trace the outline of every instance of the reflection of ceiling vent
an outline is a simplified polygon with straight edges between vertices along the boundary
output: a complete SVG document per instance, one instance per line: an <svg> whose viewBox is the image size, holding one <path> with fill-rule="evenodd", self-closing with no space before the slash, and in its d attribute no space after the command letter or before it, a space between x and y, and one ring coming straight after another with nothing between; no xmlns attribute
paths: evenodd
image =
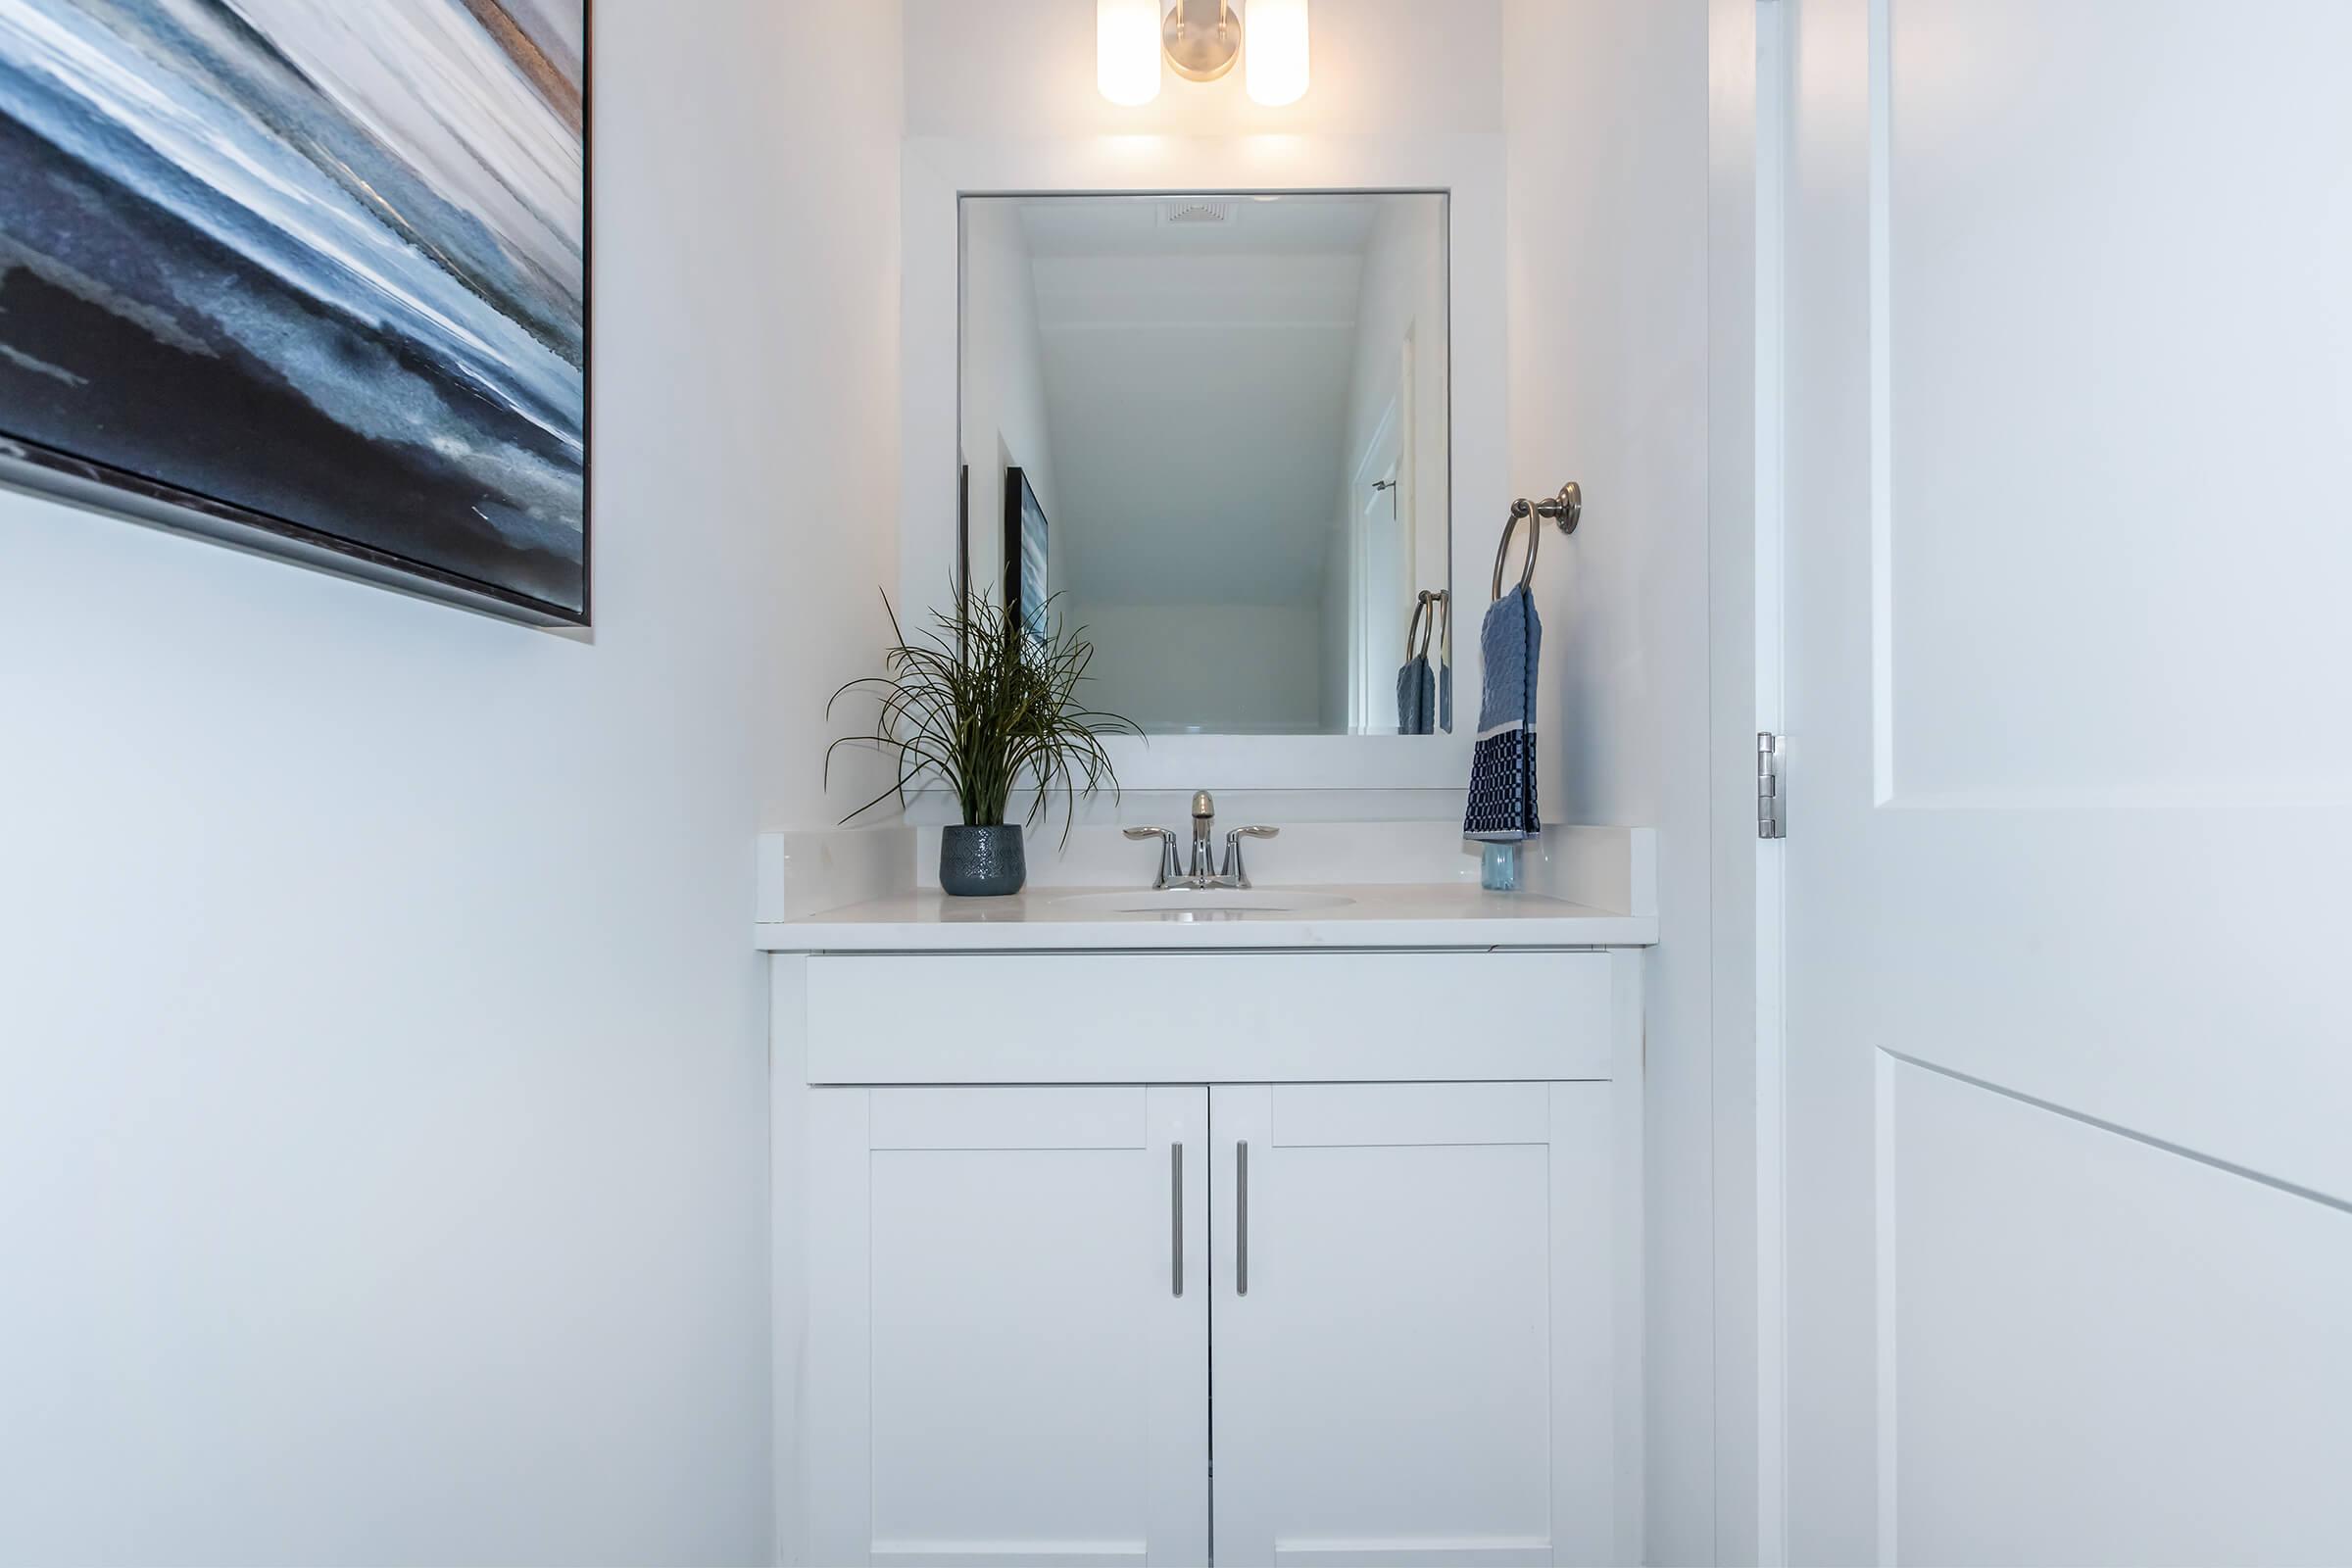
<svg viewBox="0 0 2352 1568"><path fill-rule="evenodd" d="M1227 223L1232 220L1233 206L1232 202L1200 200L1170 203L1160 209L1162 224L1166 226Z"/></svg>

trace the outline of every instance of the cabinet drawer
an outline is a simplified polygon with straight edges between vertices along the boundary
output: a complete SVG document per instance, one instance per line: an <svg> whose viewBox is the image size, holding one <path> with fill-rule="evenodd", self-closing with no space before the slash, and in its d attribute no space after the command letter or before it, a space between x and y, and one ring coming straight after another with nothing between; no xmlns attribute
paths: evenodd
<svg viewBox="0 0 2352 1568"><path fill-rule="evenodd" d="M827 955L803 961L808 1081L818 1084L1131 1083L1610 1079L1614 1062L1638 1059L1640 1022L1639 955L1595 952L1147 954Z"/></svg>

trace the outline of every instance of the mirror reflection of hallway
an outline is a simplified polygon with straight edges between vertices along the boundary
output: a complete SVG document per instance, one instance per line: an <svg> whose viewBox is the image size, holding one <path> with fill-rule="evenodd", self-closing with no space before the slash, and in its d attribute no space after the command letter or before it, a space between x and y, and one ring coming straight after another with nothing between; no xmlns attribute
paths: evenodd
<svg viewBox="0 0 2352 1568"><path fill-rule="evenodd" d="M1097 650L1090 705L1133 716L1149 733L1396 734L1409 629L1420 594L1449 591L1446 197L1433 193L1358 192L1268 195L970 197L962 199L961 440L973 466L965 542L974 582L1047 586L1056 617L1085 628ZM1008 471L1019 470L1027 523L1013 516ZM1008 544L1043 540L1018 567ZM1428 650L1434 673L1449 653L1441 635Z"/></svg>

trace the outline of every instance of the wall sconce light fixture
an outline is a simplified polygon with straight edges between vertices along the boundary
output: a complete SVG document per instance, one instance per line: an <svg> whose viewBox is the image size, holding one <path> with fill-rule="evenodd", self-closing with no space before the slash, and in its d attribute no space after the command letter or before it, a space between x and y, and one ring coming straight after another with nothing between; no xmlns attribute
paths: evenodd
<svg viewBox="0 0 2352 1568"><path fill-rule="evenodd" d="M1308 89L1308 0L1098 0L1098 84L1104 98L1133 107L1157 97L1162 57L1185 79L1207 82L1223 76L1242 59L1247 91L1253 101L1273 107L1297 102Z"/></svg>

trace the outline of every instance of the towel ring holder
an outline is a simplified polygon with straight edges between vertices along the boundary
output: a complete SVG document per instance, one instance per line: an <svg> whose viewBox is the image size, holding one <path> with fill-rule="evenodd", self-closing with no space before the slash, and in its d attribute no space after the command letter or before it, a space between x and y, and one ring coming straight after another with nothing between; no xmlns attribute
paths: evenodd
<svg viewBox="0 0 2352 1568"><path fill-rule="evenodd" d="M1428 590L1422 590L1417 594L1415 607L1408 621L1407 633L1404 643L1407 660L1427 657L1436 627L1438 611L1437 602L1443 596ZM1414 641L1417 633L1421 639L1419 648L1415 650Z"/></svg>
<svg viewBox="0 0 2352 1568"><path fill-rule="evenodd" d="M1490 596L1496 601L1502 596L1502 577L1513 533L1522 518L1529 522L1529 540L1518 587L1527 588L1532 581L1540 549L1542 520L1554 522L1563 534L1573 535L1581 519L1582 502L1581 485L1570 480L1554 496L1539 502L1521 498L1512 503L1496 552Z"/></svg>

